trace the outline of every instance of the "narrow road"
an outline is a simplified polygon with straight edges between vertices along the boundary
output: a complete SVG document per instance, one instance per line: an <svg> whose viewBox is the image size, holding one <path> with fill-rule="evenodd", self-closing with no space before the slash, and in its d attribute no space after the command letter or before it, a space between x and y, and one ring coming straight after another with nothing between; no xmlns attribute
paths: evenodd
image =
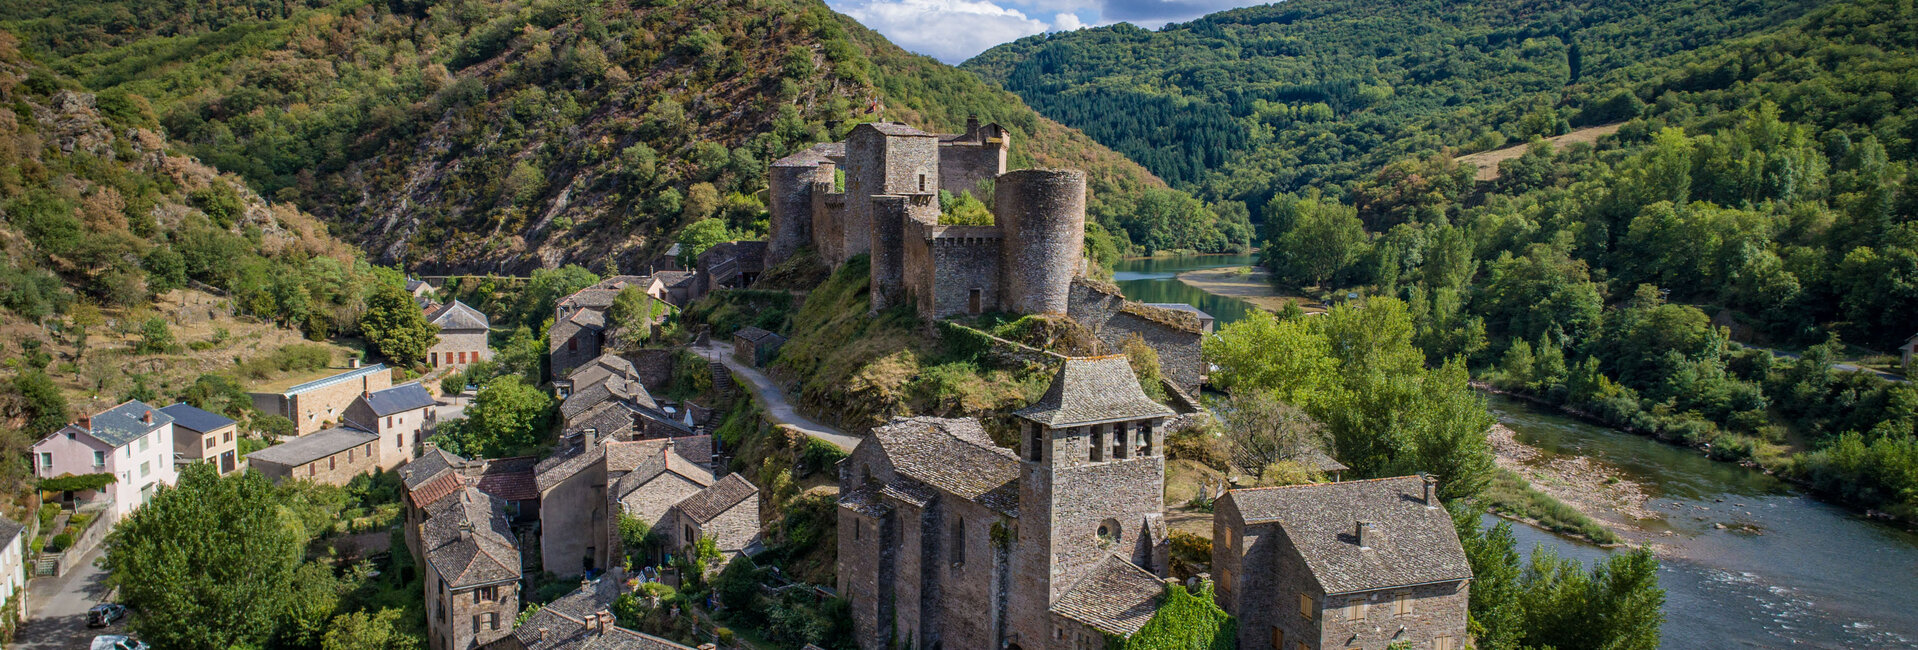
<svg viewBox="0 0 1918 650"><path fill-rule="evenodd" d="M778 384L760 370L746 366L732 357L730 347L710 343L705 346L692 346L692 350L704 358L721 362L738 378L742 378L755 394L770 418L776 423L789 426L812 437L832 444L848 452L853 450L860 438L805 417L792 405Z"/></svg>
<svg viewBox="0 0 1918 650"><path fill-rule="evenodd" d="M124 620L106 628L90 629L85 626L85 613L91 606L105 601L109 591L105 583L106 573L94 565L105 547L101 544L81 558L79 564L60 577L34 577L28 584L30 610L10 648L22 650L65 650L88 647L90 639L97 634L126 634Z"/></svg>
<svg viewBox="0 0 1918 650"><path fill-rule="evenodd" d="M1899 375L1860 366L1853 364L1840 362L1831 364L1832 369L1844 372L1862 372L1874 374L1888 381L1903 383L1909 380ZM1794 360L1800 359L1801 355L1797 353L1753 346L1745 346L1767 351L1776 357Z"/></svg>

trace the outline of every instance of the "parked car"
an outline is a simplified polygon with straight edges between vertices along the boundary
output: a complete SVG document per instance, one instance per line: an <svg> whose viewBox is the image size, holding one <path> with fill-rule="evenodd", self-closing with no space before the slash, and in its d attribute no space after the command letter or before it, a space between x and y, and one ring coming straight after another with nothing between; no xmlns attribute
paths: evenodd
<svg viewBox="0 0 1918 650"><path fill-rule="evenodd" d="M126 616L126 608L122 605L111 603L103 603L94 606L87 611L87 623L89 627L103 627L118 621Z"/></svg>
<svg viewBox="0 0 1918 650"><path fill-rule="evenodd" d="M150 646L142 642L126 636L116 635L101 635L93 638L89 650L150 650Z"/></svg>

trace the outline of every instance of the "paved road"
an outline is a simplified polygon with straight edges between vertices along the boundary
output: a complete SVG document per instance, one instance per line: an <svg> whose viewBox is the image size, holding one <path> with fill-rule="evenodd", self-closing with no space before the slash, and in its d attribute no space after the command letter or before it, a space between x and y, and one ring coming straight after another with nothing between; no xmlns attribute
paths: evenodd
<svg viewBox="0 0 1918 650"><path fill-rule="evenodd" d="M1902 383L1909 380L1905 377L1848 363L1833 363L1830 368L1840 371L1849 372L1862 372L1871 373L1889 381ZM1776 357L1795 360L1800 358L1801 354L1766 348L1754 348L1769 351Z"/></svg>
<svg viewBox="0 0 1918 650"><path fill-rule="evenodd" d="M774 422L790 426L814 438L825 441L849 452L856 446L860 438L813 420L799 413L776 382L759 370L740 363L731 356L731 348L710 344L706 346L696 346L692 348L701 357L722 362L736 377L744 379Z"/></svg>
<svg viewBox="0 0 1918 650"><path fill-rule="evenodd" d="M104 601L108 595L104 580L107 575L94 564L100 556L102 547L97 547L81 559L79 566L58 577L35 577L28 584L30 607L27 620L22 626L11 649L26 650L65 650L88 647L92 636L99 634L126 634L124 620L105 629L90 629L85 626L85 612L94 605Z"/></svg>

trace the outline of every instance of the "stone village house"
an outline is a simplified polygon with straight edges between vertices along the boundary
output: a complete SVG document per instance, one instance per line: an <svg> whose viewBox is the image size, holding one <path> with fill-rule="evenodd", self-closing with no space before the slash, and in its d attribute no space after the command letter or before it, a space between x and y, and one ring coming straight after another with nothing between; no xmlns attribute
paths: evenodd
<svg viewBox="0 0 1918 650"><path fill-rule="evenodd" d="M469 364L483 360L489 360L494 356L489 346L490 319L487 315L460 301L456 300L451 303L434 307L428 310L425 315L428 322L439 327L438 338L427 354L427 364L434 368L449 367L462 368Z"/></svg>
<svg viewBox="0 0 1918 650"><path fill-rule="evenodd" d="M302 436L322 430L339 423L343 412L352 401L367 392L383 390L392 387L391 371L383 363L357 368L358 361L354 361L355 368L324 378L295 385L278 392L249 392L254 407L262 413L282 416L292 420L295 426L295 435Z"/></svg>
<svg viewBox="0 0 1918 650"><path fill-rule="evenodd" d="M236 436L238 423L230 418L183 403L177 403L160 409L174 420L176 458L187 463L213 463L222 476L240 470Z"/></svg>
<svg viewBox="0 0 1918 650"><path fill-rule="evenodd" d="M606 312L620 292L627 287L638 287L656 300L679 308L697 297L693 290L695 273L679 271L662 271L649 276L622 275L610 277L561 299L556 303L553 324L548 336L551 375L555 378L568 376L575 369L604 353L607 333Z"/></svg>
<svg viewBox="0 0 1918 650"><path fill-rule="evenodd" d="M276 482L291 479L299 479L344 486L356 476L394 469L413 459L421 438L432 420L430 415L436 402L419 383L409 383L397 387L361 393L345 408L341 416L345 424L281 443L247 455L249 465Z"/></svg>

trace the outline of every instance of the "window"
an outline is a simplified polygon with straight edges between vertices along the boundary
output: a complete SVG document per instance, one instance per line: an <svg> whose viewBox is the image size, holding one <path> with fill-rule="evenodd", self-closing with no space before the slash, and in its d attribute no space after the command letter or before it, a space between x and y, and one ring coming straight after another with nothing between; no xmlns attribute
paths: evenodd
<svg viewBox="0 0 1918 650"><path fill-rule="evenodd" d="M204 439L204 449L210 449L217 445L218 440L218 436L209 436Z"/></svg>
<svg viewBox="0 0 1918 650"><path fill-rule="evenodd" d="M1367 605L1365 597L1355 597L1347 600L1346 609L1346 620L1351 621L1360 621L1365 620L1367 613Z"/></svg>
<svg viewBox="0 0 1918 650"><path fill-rule="evenodd" d="M1104 427L1099 425L1095 425L1090 428L1090 438L1091 442L1088 460L1096 462L1104 460Z"/></svg>
<svg viewBox="0 0 1918 650"><path fill-rule="evenodd" d="M144 436L139 439L139 450L143 452L148 450L149 446L149 436Z"/></svg>
<svg viewBox="0 0 1918 650"><path fill-rule="evenodd" d="M94 467L99 468L104 467L106 463L106 452L102 451L93 451L93 463Z"/></svg>
<svg viewBox="0 0 1918 650"><path fill-rule="evenodd" d="M150 475L151 467L151 461L141 463L139 477L144 478Z"/></svg>
<svg viewBox="0 0 1918 650"><path fill-rule="evenodd" d="M54 464L53 455L51 452L41 452L40 456L41 460L41 465L43 469L51 470Z"/></svg>
<svg viewBox="0 0 1918 650"><path fill-rule="evenodd" d="M494 601L498 600L498 586L488 586L475 590L474 594L475 598L474 602L479 603L485 601Z"/></svg>
<svg viewBox="0 0 1918 650"><path fill-rule="evenodd" d="M229 429L222 437L222 442L232 442L233 438L233 432Z"/></svg>
<svg viewBox="0 0 1918 650"><path fill-rule="evenodd" d="M1309 646L1305 642L1299 641L1301 642L1295 642L1295 650L1310 650Z"/></svg>
<svg viewBox="0 0 1918 650"><path fill-rule="evenodd" d="M683 528L684 535L682 543L686 545L690 545L696 542L696 538L692 527L688 525Z"/></svg>
<svg viewBox="0 0 1918 650"><path fill-rule="evenodd" d="M388 416L386 419L386 426L391 428L394 424L394 420L392 416Z"/></svg>
<svg viewBox="0 0 1918 650"><path fill-rule="evenodd" d="M488 622L489 629L496 631L499 629L499 616L497 612L491 612L486 614Z"/></svg>
<svg viewBox="0 0 1918 650"><path fill-rule="evenodd" d="M476 633L481 630L481 616L477 615L472 615L472 632Z"/></svg>
<svg viewBox="0 0 1918 650"><path fill-rule="evenodd" d="M1034 462L1038 462L1043 460L1043 447L1045 438L1043 425L1032 423L1030 433L1030 460Z"/></svg>
<svg viewBox="0 0 1918 650"><path fill-rule="evenodd" d="M1302 617L1308 621L1314 620L1315 616L1316 605L1313 598L1308 595L1301 594L1299 610Z"/></svg>
<svg viewBox="0 0 1918 650"><path fill-rule="evenodd" d="M404 448L404 433L401 433L396 439L396 448Z"/></svg>
<svg viewBox="0 0 1918 650"><path fill-rule="evenodd" d="M1281 627L1276 626L1272 626L1270 640L1272 650L1283 650L1284 633Z"/></svg>
<svg viewBox="0 0 1918 650"><path fill-rule="evenodd" d="M364 453L367 457L371 458L374 452L374 443L369 442L364 445Z"/></svg>
<svg viewBox="0 0 1918 650"><path fill-rule="evenodd" d="M1112 457L1116 459L1124 459L1128 457L1128 433L1123 422L1118 424L1112 425L1112 440L1113 446Z"/></svg>
<svg viewBox="0 0 1918 650"><path fill-rule="evenodd" d="M1395 597L1393 603L1393 616L1402 616L1412 614L1413 603L1413 599L1410 592L1399 592Z"/></svg>
<svg viewBox="0 0 1918 650"><path fill-rule="evenodd" d="M925 174L919 174L918 177L919 192L926 192L926 182L927 178Z"/></svg>
<svg viewBox="0 0 1918 650"><path fill-rule="evenodd" d="M577 339L569 339L567 343L567 347L568 351L577 351Z"/></svg>
<svg viewBox="0 0 1918 650"><path fill-rule="evenodd" d="M309 468L309 476L315 476L317 472L317 464L310 464L306 466Z"/></svg>
<svg viewBox="0 0 1918 650"><path fill-rule="evenodd" d="M855 521L854 532L854 538L856 541L861 539L863 527L863 522Z"/></svg>
<svg viewBox="0 0 1918 650"><path fill-rule="evenodd" d="M347 452L349 462L355 461L356 453L357 449L349 449Z"/></svg>
<svg viewBox="0 0 1918 650"><path fill-rule="evenodd" d="M950 553L952 564L957 565L963 565L965 561L964 519L960 517L952 524L950 536L952 549Z"/></svg>
<svg viewBox="0 0 1918 650"><path fill-rule="evenodd" d="M328 459L329 471L335 470L336 466L337 456L329 456Z"/></svg>
<svg viewBox="0 0 1918 650"><path fill-rule="evenodd" d="M1229 592L1232 588L1232 575L1228 569L1220 569L1218 577L1218 586L1219 590Z"/></svg>

